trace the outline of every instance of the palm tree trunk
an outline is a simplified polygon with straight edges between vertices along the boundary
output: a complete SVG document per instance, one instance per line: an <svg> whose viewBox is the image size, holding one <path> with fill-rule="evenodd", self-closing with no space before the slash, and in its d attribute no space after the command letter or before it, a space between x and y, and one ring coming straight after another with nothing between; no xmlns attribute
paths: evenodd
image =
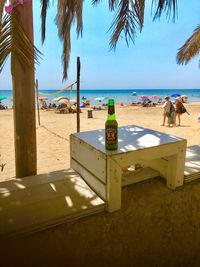
<svg viewBox="0 0 200 267"><path fill-rule="evenodd" d="M36 126L35 103L34 78L34 70L27 68L23 68L20 62L12 54L12 74L13 90L14 112L14 130L15 152L15 157L16 177L23 177L33 175L35 175L37 171L37 160L36 137ZM28 1L21 5L17 6L18 11L20 20L26 34L33 43L33 22L32 5L32 1Z"/></svg>

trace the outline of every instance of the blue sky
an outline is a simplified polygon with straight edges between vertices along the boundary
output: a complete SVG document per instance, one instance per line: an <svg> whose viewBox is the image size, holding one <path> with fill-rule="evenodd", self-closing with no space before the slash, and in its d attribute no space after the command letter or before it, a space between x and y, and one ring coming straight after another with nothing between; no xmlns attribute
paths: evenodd
<svg viewBox="0 0 200 267"><path fill-rule="evenodd" d="M39 87L42 89L61 89L76 80L76 60L79 55L81 59L81 88L84 89L149 89L172 89L176 88L179 89L200 88L200 70L198 67L198 57L192 60L188 65L184 66L177 65L176 60L176 54L178 49L191 34L198 24L200 24L200 1L179 0L178 3L178 17L175 23L167 20L164 14L160 20L152 21L151 11L150 6L146 6L146 10L144 27L142 33L138 32L135 41L135 45L131 43L128 48L123 37L120 40L115 51L110 51L109 42L111 32L107 32L112 22L113 14L108 9L108 1L103 1L96 7L92 6L91 1L85 0L83 8L83 37L77 40L76 35L75 28L72 29L72 44L69 68L67 81L62 82L62 67L61 63L62 45L59 40L57 33L57 29L54 21L56 14L56 1L54 1L54 5L48 10L46 39L45 43L42 47L40 39L40 0L34 0L34 26L35 44L40 49L43 54L43 58L40 63L36 68L36 77L39 81ZM9 60L0 76L0 89L6 89L11 88L11 84L10 65ZM150 5L151 1L146 1Z"/></svg>

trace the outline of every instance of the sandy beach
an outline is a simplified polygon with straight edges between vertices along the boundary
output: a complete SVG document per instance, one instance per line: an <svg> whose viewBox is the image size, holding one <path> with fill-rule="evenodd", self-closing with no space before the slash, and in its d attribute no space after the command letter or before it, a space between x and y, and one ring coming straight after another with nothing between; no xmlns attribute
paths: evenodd
<svg viewBox="0 0 200 267"><path fill-rule="evenodd" d="M191 183L173 192L166 187L164 181L159 178L123 188L122 196L122 209L112 214L106 213L90 216L73 223L59 226L13 242L12 253L16 252L14 260L16 265L12 265L11 260L5 257L4 248L1 253L8 266L80 266L84 264L88 266L159 266L199 266L200 257L199 253L200 243L200 180ZM57 114L52 111L41 111L41 125L37 127L38 174L69 168L69 135L76 131L76 114ZM162 127L162 106L150 107L116 107L116 113L119 126L126 125L138 125L155 130L182 137L187 139L187 145L200 145L200 124L197 120L200 110L200 103L185 104L190 115L182 114L180 127ZM4 170L0 174L0 181L13 179L15 175L14 159L13 118L13 110L0 110L0 133L1 139L0 152L1 156L0 162L6 163ZM87 109L81 112L81 131L91 130L104 128L107 110L93 111L93 118L87 119Z"/></svg>
<svg viewBox="0 0 200 267"><path fill-rule="evenodd" d="M53 111L47 111L41 110L40 115L41 125L39 126L37 121L37 143L38 165L38 174L51 172L57 170L65 169L69 167L69 134L76 132L76 114L57 114ZM173 135L182 137L187 139L188 146L193 145L200 145L200 140L199 136L200 128L200 123L197 122L197 117L200 112L198 103L186 104L186 106L188 111L191 115L183 114L181 118L181 127L176 127L170 128L161 126L162 122L162 116L163 112L161 106L153 107L128 106L122 107L116 107L116 113L119 126L126 125L137 125L163 132ZM0 146L1 161L6 164L3 172L0 172L0 181L13 178L15 175L14 150L14 145L13 114L13 110L1 110L0 115L0 124L1 148ZM85 131L97 129L103 129L107 114L107 110L100 110L93 111L93 118L89 119L87 117L87 109L83 109L80 117L81 131Z"/></svg>
<svg viewBox="0 0 200 267"><path fill-rule="evenodd" d="M40 115L41 125L39 126L37 121L37 144L38 166L38 174L69 168L69 134L76 132L76 114L57 114L53 111L47 111L41 110ZM153 107L128 106L122 107L117 106L116 111L117 119L119 126L126 125L137 125L163 132L173 135L182 137L187 139L188 146L193 145L199 145L200 143L199 133L200 129L200 123L197 122L197 117L200 112L198 103L186 104L186 106L188 111L191 115L183 114L181 118L181 127L176 127L170 128L161 126L162 122L162 115L163 111L161 106ZM1 110L0 115L0 124L1 148L0 146L1 161L6 164L3 172L0 172L0 180L7 180L13 178L15 175L14 150L14 145L13 114L13 110ZM80 116L81 131L85 131L99 129L103 130L107 114L107 110L100 110L93 111L93 118L89 119L87 117L87 109L82 109L82 112Z"/></svg>

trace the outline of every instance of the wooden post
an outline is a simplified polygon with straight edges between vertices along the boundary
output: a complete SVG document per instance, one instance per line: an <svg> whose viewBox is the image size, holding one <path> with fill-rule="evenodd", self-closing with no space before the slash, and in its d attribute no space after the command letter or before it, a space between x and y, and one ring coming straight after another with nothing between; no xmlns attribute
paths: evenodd
<svg viewBox="0 0 200 267"><path fill-rule="evenodd" d="M77 57L77 132L80 132L80 67L81 69L80 57Z"/></svg>
<svg viewBox="0 0 200 267"><path fill-rule="evenodd" d="M23 68L21 64L13 54L11 58L12 62L12 75L13 91L14 113L14 130L15 152L15 157L16 177L23 177L33 175L35 175L37 171L37 160L36 137L35 98L34 81L34 70L29 68ZM28 1L23 4L19 5L16 7L19 14L19 19L23 28L29 38L33 43L33 22L32 5L32 1Z"/></svg>
<svg viewBox="0 0 200 267"><path fill-rule="evenodd" d="M39 126L40 124L40 117L39 104L38 91L38 81L36 78L36 85L35 83L36 92L37 106L38 121Z"/></svg>

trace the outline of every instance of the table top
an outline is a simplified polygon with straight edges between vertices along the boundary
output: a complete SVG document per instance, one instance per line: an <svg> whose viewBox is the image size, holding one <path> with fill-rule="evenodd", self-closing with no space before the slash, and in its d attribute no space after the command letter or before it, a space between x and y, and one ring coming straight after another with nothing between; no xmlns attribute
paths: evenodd
<svg viewBox="0 0 200 267"><path fill-rule="evenodd" d="M105 131L104 129L89 131L71 134L77 137L81 140L87 143L91 146L100 151L106 154L117 154L125 152L134 151L140 149L148 148L153 147L164 145L171 143L185 141L185 139L160 132L134 125L130 125L126 126L118 127L118 150L111 151L105 150Z"/></svg>

